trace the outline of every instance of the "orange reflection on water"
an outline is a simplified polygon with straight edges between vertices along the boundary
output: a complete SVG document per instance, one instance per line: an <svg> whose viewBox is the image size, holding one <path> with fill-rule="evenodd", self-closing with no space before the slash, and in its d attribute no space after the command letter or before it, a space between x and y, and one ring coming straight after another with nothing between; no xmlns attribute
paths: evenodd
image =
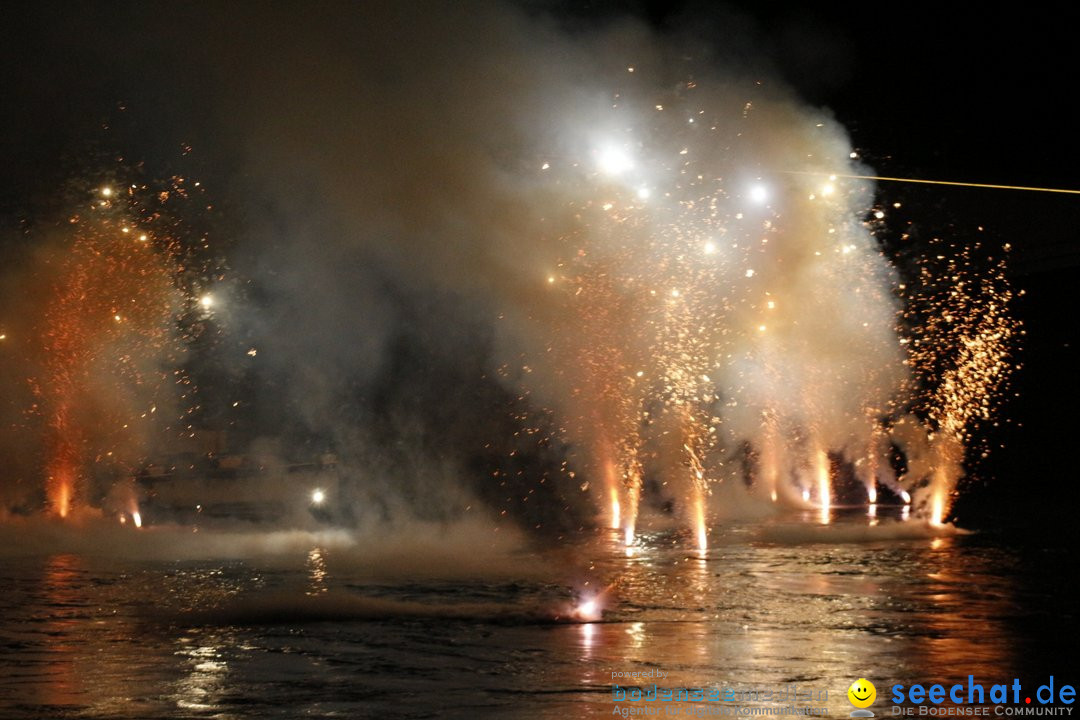
<svg viewBox="0 0 1080 720"><path fill-rule="evenodd" d="M41 587L44 602L49 609L49 614L44 620L45 633L49 643L48 682L43 686L44 702L50 705L75 705L83 701L85 692L82 677L76 668L76 656L75 635L80 621L74 616L82 598L79 587L83 570L82 560L72 553L51 556L45 564Z"/></svg>

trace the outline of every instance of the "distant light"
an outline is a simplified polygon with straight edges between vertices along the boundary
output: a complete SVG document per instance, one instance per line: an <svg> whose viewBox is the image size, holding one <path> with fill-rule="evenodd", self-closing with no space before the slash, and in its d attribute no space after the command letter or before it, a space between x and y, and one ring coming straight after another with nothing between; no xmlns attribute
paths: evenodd
<svg viewBox="0 0 1080 720"><path fill-rule="evenodd" d="M754 202L763 203L768 199L768 193L767 188L763 185L759 184L753 186L750 191L750 197Z"/></svg>
<svg viewBox="0 0 1080 720"><path fill-rule="evenodd" d="M317 505L321 505L325 501L326 497L325 492L321 489L317 489L312 492L311 496L311 500L313 504Z"/></svg>
<svg viewBox="0 0 1080 720"><path fill-rule="evenodd" d="M704 250L705 254L714 254L717 250L715 243L711 241L707 241L704 245Z"/></svg>
<svg viewBox="0 0 1080 720"><path fill-rule="evenodd" d="M100 192L102 196L107 198L112 196L113 192L111 187L106 186L101 189Z"/></svg>
<svg viewBox="0 0 1080 720"><path fill-rule="evenodd" d="M747 278L751 278L755 275L755 271L752 269L747 269L745 272L745 277Z"/></svg>
<svg viewBox="0 0 1080 720"><path fill-rule="evenodd" d="M642 187L637 190L637 197L642 200L647 200L651 195L651 190L646 187Z"/></svg>
<svg viewBox="0 0 1080 720"><path fill-rule="evenodd" d="M607 175L616 176L623 174L633 168L633 161L625 151L618 147L610 145L603 148L596 153L597 164L599 169Z"/></svg>
<svg viewBox="0 0 1080 720"><path fill-rule="evenodd" d="M825 185L822 189L822 195L826 196L831 195L835 190L835 186L830 183Z"/></svg>
<svg viewBox="0 0 1080 720"><path fill-rule="evenodd" d="M135 527L140 528L142 527L142 520L140 512L136 511L132 513L132 517Z"/></svg>
<svg viewBox="0 0 1080 720"><path fill-rule="evenodd" d="M906 491L901 491L901 498L905 504L911 504L911 495Z"/></svg>
<svg viewBox="0 0 1080 720"><path fill-rule="evenodd" d="M214 304L214 300L213 296L209 294L206 294L201 297L199 301L203 308L207 309L211 308Z"/></svg>

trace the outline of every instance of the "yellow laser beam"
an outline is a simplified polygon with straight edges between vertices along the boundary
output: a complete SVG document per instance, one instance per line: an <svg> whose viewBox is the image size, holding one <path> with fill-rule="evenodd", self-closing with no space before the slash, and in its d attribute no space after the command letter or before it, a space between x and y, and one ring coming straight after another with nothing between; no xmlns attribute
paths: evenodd
<svg viewBox="0 0 1080 720"><path fill-rule="evenodd" d="M783 171L787 174L808 175L836 178L873 180L878 181L910 183L951 186L1007 190L1015 190L1080 195L1080 189L1070 189L979 183L894 177L831 173L804 171Z"/></svg>

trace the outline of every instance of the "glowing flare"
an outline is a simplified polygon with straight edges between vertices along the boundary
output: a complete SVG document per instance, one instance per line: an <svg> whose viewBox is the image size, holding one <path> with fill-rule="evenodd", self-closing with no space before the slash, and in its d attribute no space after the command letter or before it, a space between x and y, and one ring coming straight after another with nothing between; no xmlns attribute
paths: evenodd
<svg viewBox="0 0 1080 720"><path fill-rule="evenodd" d="M943 491L939 490L934 492L931 502L930 525L939 526L943 524L945 512L945 500Z"/></svg>
<svg viewBox="0 0 1080 720"><path fill-rule="evenodd" d="M704 498L702 494L698 493L694 506L695 533L698 550L703 553L707 550L707 529L705 521L704 502Z"/></svg>
<svg viewBox="0 0 1080 720"><path fill-rule="evenodd" d="M136 528L141 528L143 523L142 518L140 512L136 511L132 513L132 519L134 524Z"/></svg>
<svg viewBox="0 0 1080 720"><path fill-rule="evenodd" d="M61 478L58 483L54 500L54 509L61 518L66 518L70 511L71 495L71 484L70 480L66 478Z"/></svg>
<svg viewBox="0 0 1080 720"><path fill-rule="evenodd" d="M586 622L593 622L602 618L602 609L597 598L593 598L583 599L574 609L574 616L579 620Z"/></svg>
<svg viewBox="0 0 1080 720"><path fill-rule="evenodd" d="M822 509L823 515L827 517L831 501L831 487L829 469L829 463L827 454L823 449L816 452L816 472L818 487L818 495L819 503Z"/></svg>
<svg viewBox="0 0 1080 720"><path fill-rule="evenodd" d="M596 154L597 165L600 171L609 176L618 176L632 169L634 165L632 158L622 149L616 146L609 145L600 149Z"/></svg>

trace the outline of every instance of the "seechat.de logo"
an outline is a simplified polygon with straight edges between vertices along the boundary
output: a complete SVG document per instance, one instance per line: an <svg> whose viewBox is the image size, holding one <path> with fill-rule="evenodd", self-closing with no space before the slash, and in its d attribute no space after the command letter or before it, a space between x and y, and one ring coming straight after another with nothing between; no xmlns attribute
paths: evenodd
<svg viewBox="0 0 1080 720"><path fill-rule="evenodd" d="M865 718L874 717L874 713L866 709L873 704L876 698L876 688L872 683L864 678L859 678L850 685L847 693L849 701L856 709L850 713L851 717Z"/></svg>

